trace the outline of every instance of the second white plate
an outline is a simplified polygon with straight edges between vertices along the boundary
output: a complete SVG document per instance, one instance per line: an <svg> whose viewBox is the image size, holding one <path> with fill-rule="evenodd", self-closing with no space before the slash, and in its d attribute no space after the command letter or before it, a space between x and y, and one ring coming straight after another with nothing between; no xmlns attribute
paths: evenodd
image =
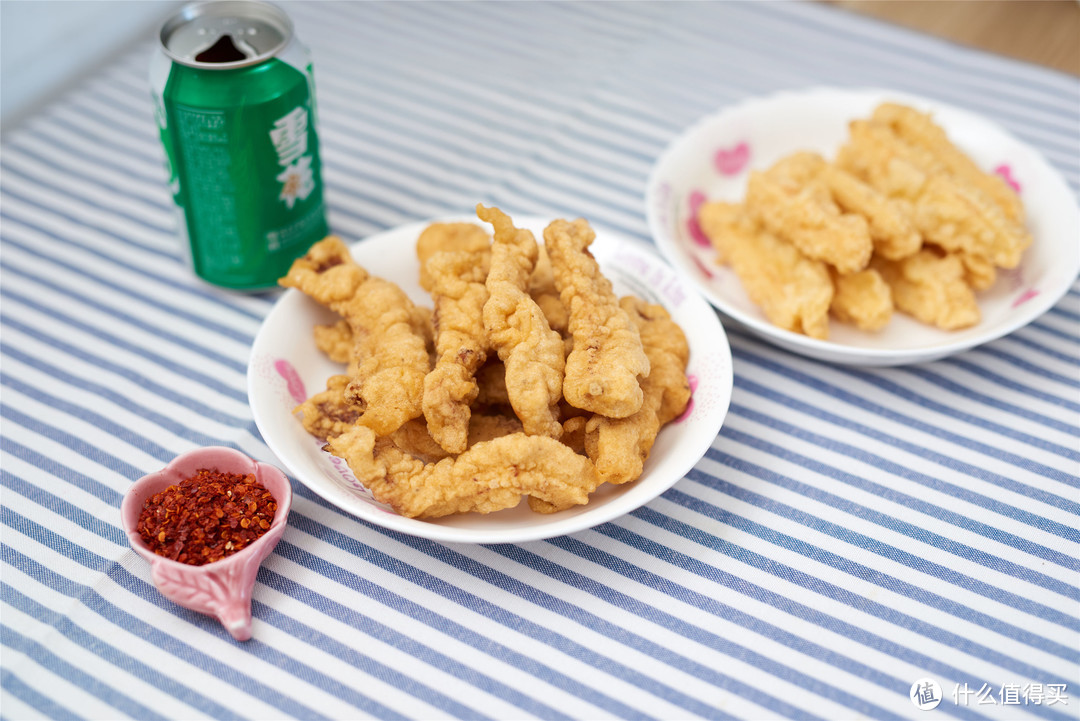
<svg viewBox="0 0 1080 721"><path fill-rule="evenodd" d="M783 348L829 362L865 365L898 365L939 359L1006 335L1032 321L1056 303L1076 279L1080 264L1080 208L1061 175L1035 150L990 121L966 111L920 97L884 90L845 90L822 88L749 100L702 119L675 140L656 163L648 183L646 198L649 227L665 257L728 317ZM867 117L883 101L900 102L932 114L953 141L981 167L1004 175L1019 191L1034 240L1016 270L1000 271L996 285L977 295L983 318L978 325L960 331L943 331L897 313L886 328L874 334L833 322L826 342L774 327L745 293L740 282L731 269L717 265L714 252L696 224L696 209L705 200L741 201L750 169L763 169L796 150L816 151L831 159L846 138L849 120Z"/></svg>

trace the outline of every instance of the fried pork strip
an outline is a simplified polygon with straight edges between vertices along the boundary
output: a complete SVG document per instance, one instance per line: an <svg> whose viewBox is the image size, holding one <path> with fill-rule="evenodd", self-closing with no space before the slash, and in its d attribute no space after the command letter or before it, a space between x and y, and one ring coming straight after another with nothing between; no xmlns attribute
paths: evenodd
<svg viewBox="0 0 1080 721"><path fill-rule="evenodd" d="M1013 268L1018 264L1023 250L1030 245L1032 237L1020 222L1009 217L1001 206L964 176L954 175L946 164L925 147L908 144L884 123L872 121L855 121L849 124L849 141L839 151L837 165L852 173L889 197L902 199L912 203L914 223L924 239L952 253L961 253L986 259L996 267Z"/></svg>
<svg viewBox="0 0 1080 721"><path fill-rule="evenodd" d="M702 206L699 215L700 225L718 253L720 261L732 267L752 301L760 307L768 320L781 328L823 340L828 334L828 313L834 290L826 263L805 258L793 245L757 227L740 205L713 201Z"/></svg>
<svg viewBox="0 0 1080 721"><path fill-rule="evenodd" d="M424 336L416 327L420 313L404 292L393 283L373 276L355 262L344 243L334 235L312 245L307 254L295 260L287 275L279 281L282 286L295 288L338 313L347 321L353 332L355 345L350 365L351 380L345 392L346 398L362 412L358 422L382 436L391 433L407 421L422 414L423 380L429 369L430 361Z"/></svg>
<svg viewBox="0 0 1080 721"><path fill-rule="evenodd" d="M505 383L510 404L521 421L527 434L558 438L562 429L558 419L558 403L561 398L565 360L562 336L551 329L542 311L527 291L529 279L537 262L538 250L534 236L528 230L515 228L509 216L498 209L477 205L477 216L494 227L491 264L486 283L489 296L483 308L483 318L490 342L505 366Z"/></svg>
<svg viewBox="0 0 1080 721"><path fill-rule="evenodd" d="M855 273L844 275L831 271L834 287L834 294L829 309L835 317L842 322L854 325L861 330L873 331L883 328L891 319L894 308L890 288L877 270L871 267Z"/></svg>
<svg viewBox="0 0 1080 721"><path fill-rule="evenodd" d="M746 209L765 230L790 243L809 259L827 262L843 274L862 270L868 263L874 248L866 219L858 215L842 212L820 175L826 164L818 154L804 152L785 157L766 172L756 171L751 173L746 192Z"/></svg>
<svg viewBox="0 0 1080 721"><path fill-rule="evenodd" d="M429 274L426 267L427 261L438 252L457 251L486 255L490 253L491 245L491 238L484 228L474 223L461 222L443 223L431 223L422 231L417 240L416 251L420 267L419 285L426 291L431 292L434 280Z"/></svg>
<svg viewBox="0 0 1080 721"><path fill-rule="evenodd" d="M965 183L970 184L997 203L1011 221L1023 223L1024 210L1019 197L1000 175L983 172L971 158L952 143L943 129L934 122L929 114L924 114L912 108L894 103L883 103L873 113L872 120L885 124L901 139L911 145L925 149L941 164L948 173Z"/></svg>
<svg viewBox="0 0 1080 721"><path fill-rule="evenodd" d="M424 379L423 410L430 435L449 453L462 453L467 446L470 405L479 392L475 374L484 363L491 348L483 322L483 309L489 297L485 282L491 253L485 248L478 251L442 251L430 257L424 266L431 281L437 331L435 341L437 359L434 367Z"/></svg>
<svg viewBox="0 0 1080 721"><path fill-rule="evenodd" d="M973 291L965 281L965 268L958 257L941 253L929 248L925 248L914 255L899 261L889 261L875 257L872 264L890 286L895 307L921 321L949 331L977 324L981 316Z"/></svg>
<svg viewBox="0 0 1080 721"><path fill-rule="evenodd" d="M435 518L457 513L473 512L488 513L516 506L524 495L537 499L547 511L557 511L585 503L600 481L592 462L551 437L514 433L478 443L460 455L427 464L400 450L390 438L379 438L365 426L357 426L330 440L326 448L333 454L344 459L357 477L378 501L389 505L398 513L409 518Z"/></svg>
<svg viewBox="0 0 1080 721"><path fill-rule="evenodd" d="M649 373L649 360L643 349L638 329L620 306L609 282L588 249L596 235L586 221L579 219L572 222L557 220L548 225L544 232L545 244L551 260L555 283L564 305L569 310L569 328L574 344L566 359L566 375L563 385L564 398L573 406L610 417L626 417L640 410L643 398L640 379Z"/></svg>
<svg viewBox="0 0 1080 721"><path fill-rule="evenodd" d="M660 429L684 411L692 393L685 372L689 356L689 347L684 333L662 306L648 303L635 297L623 297L619 304L637 326L650 366L650 372L642 381L643 403L639 411L625 418L616 419L594 414L584 426L584 449L603 481L614 484L623 484L639 478Z"/></svg>

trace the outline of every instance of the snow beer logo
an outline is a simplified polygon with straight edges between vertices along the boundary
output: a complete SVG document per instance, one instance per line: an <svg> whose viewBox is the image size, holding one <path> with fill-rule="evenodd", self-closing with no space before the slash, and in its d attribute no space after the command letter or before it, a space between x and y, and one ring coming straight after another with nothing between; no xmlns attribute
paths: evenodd
<svg viewBox="0 0 1080 721"><path fill-rule="evenodd" d="M311 168L312 157L308 152L308 112L301 107L297 107L274 123L274 127L269 134L277 154L279 164L285 169L275 177L283 185L279 197L291 211L298 199L305 200L315 188L313 172Z"/></svg>

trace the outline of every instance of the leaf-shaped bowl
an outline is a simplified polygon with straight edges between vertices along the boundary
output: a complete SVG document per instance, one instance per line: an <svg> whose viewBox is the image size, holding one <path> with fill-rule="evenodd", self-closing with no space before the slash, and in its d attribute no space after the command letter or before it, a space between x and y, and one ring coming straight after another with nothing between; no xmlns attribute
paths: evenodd
<svg viewBox="0 0 1080 721"><path fill-rule="evenodd" d="M290 480L276 467L252 459L240 452L226 447L205 447L179 455L163 469L138 479L128 491L121 505L121 521L133 550L150 563L152 580L162 594L174 602L195 611L215 616L237 641L248 640L251 636L251 597L258 568L275 547L284 532L292 501L292 490ZM210 469L225 473L252 474L274 497L277 509L271 526L263 535L244 549L217 561L199 566L177 562L155 554L143 541L136 529L139 517L147 498L195 474L199 469Z"/></svg>

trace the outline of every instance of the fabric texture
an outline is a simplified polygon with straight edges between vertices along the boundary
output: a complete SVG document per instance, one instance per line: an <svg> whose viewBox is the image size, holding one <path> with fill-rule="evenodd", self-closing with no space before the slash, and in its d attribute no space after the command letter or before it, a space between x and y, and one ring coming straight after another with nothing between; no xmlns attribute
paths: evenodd
<svg viewBox="0 0 1080 721"><path fill-rule="evenodd" d="M923 718L908 694L922 678L937 681L942 699L934 713L960 718L1077 718L1080 705L1080 286L1044 315L1007 337L939 362L882 369L835 366L787 353L735 327L728 327L736 377L730 412L712 447L688 475L653 503L594 529L541 542L500 546L444 545L388 531L338 511L297 482L289 529L257 576L253 640L238 644L214 621L163 599L120 529L119 502L131 482L195 446L226 445L273 463L247 407L246 374L250 344L278 294L245 295L216 290L193 279L178 241L146 75L154 43L149 36L5 135L0 162L2 202L2 709L4 718L266 719ZM1075 192L1080 186L1080 80L974 51L813 3L283 3L314 57L326 197L332 229L349 241L425 217L468 212L478 201L530 216L579 217L649 242L643 198L649 168L668 143L696 119L743 98L814 86L895 88L984 114L1042 152Z"/></svg>

